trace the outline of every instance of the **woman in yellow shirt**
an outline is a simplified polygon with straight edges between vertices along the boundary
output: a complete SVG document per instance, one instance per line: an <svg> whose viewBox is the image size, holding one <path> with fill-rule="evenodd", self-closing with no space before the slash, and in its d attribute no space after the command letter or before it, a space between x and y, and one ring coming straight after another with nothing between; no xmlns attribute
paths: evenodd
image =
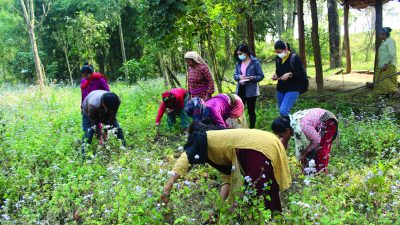
<svg viewBox="0 0 400 225"><path fill-rule="evenodd" d="M243 194L239 191L242 184L250 185L256 189L258 196L264 196L264 204L267 209L282 211L279 194L279 190L284 190L290 187L291 181L290 173L285 149L278 138L273 134L269 132L253 129L235 129L215 130L205 131L200 125L191 132L185 147L185 151L177 161L172 170L173 174L164 186L162 198L166 204L169 200L169 195L174 183L180 178L187 174L191 164L203 164L207 163L218 170L222 173L223 181L220 194L223 199L229 198L230 204L234 205L234 197ZM270 195L270 200L266 197Z"/></svg>
<svg viewBox="0 0 400 225"><path fill-rule="evenodd" d="M390 38L390 33L392 29L388 27L383 27L380 35L382 42L379 48L378 55L378 64L376 74L376 79L373 81L377 83L374 88L375 95L376 94L388 95L397 93L398 82L397 81L397 76L393 74L395 74L397 70L396 65L397 67L396 45L394 39Z"/></svg>

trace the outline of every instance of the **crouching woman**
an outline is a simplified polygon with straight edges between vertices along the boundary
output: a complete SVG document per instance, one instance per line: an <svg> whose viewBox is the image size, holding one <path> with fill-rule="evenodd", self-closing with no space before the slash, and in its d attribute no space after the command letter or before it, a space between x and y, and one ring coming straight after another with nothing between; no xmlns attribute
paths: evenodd
<svg viewBox="0 0 400 225"><path fill-rule="evenodd" d="M284 190L290 187L291 180L287 156L284 148L280 141L274 134L262 130L239 129L211 130L207 131L203 130L196 131L196 129L190 133L187 143L184 147L185 151L177 161L172 170L173 174L166 183L163 190L162 199L167 203L169 199L169 195L174 183L180 178L186 175L189 171L190 165L207 163L222 173L223 181L220 194L223 200L228 199L233 209L236 203L234 201L236 196L241 196L240 187L244 185L250 185L255 188L257 192L257 196L263 196L265 208L274 211L282 211L279 193L279 190ZM269 185L269 189L265 187Z"/></svg>
<svg viewBox="0 0 400 225"><path fill-rule="evenodd" d="M303 173L308 174L318 172L328 173L328 166L332 143L336 139L338 132L338 121L335 115L331 112L327 110L318 108L314 108L296 112L295 114L283 117L279 117L274 120L271 126L272 131L279 136L283 144L287 147L289 139L293 136L295 140L295 153L296 157L302 164Z"/></svg>

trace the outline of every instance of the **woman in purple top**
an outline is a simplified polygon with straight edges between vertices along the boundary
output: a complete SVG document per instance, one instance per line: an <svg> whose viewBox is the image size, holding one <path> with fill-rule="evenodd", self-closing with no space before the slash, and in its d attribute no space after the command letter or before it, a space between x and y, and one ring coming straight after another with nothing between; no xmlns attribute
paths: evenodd
<svg viewBox="0 0 400 225"><path fill-rule="evenodd" d="M94 71L93 67L86 62L82 68L81 71L83 77L81 81L80 88L81 88L82 96L81 103L83 102L87 95L91 92L95 90L101 90L110 91L110 89L108 85L107 80L101 73L94 72Z"/></svg>
<svg viewBox="0 0 400 225"><path fill-rule="evenodd" d="M193 121L200 121L204 123L211 123L217 126L224 127L230 127L230 125L225 121L229 118L235 119L242 120L237 122L245 126L242 117L244 109L243 103L240 97L236 95L232 94L220 94L216 96L205 102L200 98L196 97L189 101L188 102L185 107L185 111L189 116L193 118Z"/></svg>

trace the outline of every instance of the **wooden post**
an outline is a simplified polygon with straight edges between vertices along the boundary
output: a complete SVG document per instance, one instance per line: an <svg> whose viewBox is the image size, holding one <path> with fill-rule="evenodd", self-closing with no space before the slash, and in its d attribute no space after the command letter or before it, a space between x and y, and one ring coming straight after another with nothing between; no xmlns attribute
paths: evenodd
<svg viewBox="0 0 400 225"><path fill-rule="evenodd" d="M349 5L347 0L345 0L344 3L344 40L346 48L346 73L350 73L351 71L351 58L350 49L349 30L348 20L349 18Z"/></svg>
<svg viewBox="0 0 400 225"><path fill-rule="evenodd" d="M297 8L298 26L299 44L299 55L302 60L305 69L306 68L307 68L306 56L305 45L305 41L304 22L303 1L303 0L297 0Z"/></svg>
<svg viewBox="0 0 400 225"><path fill-rule="evenodd" d="M320 44L318 30L318 22L317 7L316 0L310 0L310 5L312 21L312 43L314 51L314 59L316 74L316 78L317 90L318 94L322 94L323 92L323 78L322 61L321 57Z"/></svg>
<svg viewBox="0 0 400 225"><path fill-rule="evenodd" d="M376 15L375 24L375 56L374 73L374 77L373 81L375 82L377 77L377 72L376 74L378 62L378 57L379 47L381 43L380 35L383 25L382 19L383 21L382 14L382 9L383 1L381 0L376 0L375 3L375 11Z"/></svg>

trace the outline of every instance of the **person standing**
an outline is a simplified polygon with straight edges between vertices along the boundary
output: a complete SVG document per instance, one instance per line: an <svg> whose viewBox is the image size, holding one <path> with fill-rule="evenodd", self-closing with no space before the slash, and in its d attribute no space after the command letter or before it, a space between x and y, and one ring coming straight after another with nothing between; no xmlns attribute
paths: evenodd
<svg viewBox="0 0 400 225"><path fill-rule="evenodd" d="M258 82L264 79L264 74L262 70L260 62L254 55L246 44L239 44L235 50L234 54L237 61L234 74L234 80L237 81L236 93L242 100L245 105L247 104L247 109L249 116L250 128L254 128L256 121L256 115L255 111L257 96L261 95L260 94L259 86Z"/></svg>
<svg viewBox="0 0 400 225"><path fill-rule="evenodd" d="M277 54L276 63L276 67L275 74L272 75L272 80L278 80L277 89L277 98L280 116L285 116L289 115L291 109L294 105L298 98L300 94L308 89L308 79L300 57L297 55L293 54L287 44L280 40L275 43L274 47Z"/></svg>
<svg viewBox="0 0 400 225"><path fill-rule="evenodd" d="M202 57L198 53L194 51L188 51L184 56L186 63L189 67L188 68L188 91L190 92L191 98L197 97L201 98L205 101L211 98L211 97L214 92L214 82L209 68Z"/></svg>
<svg viewBox="0 0 400 225"><path fill-rule="evenodd" d="M377 79L375 80L376 84L374 87L374 94L388 95L397 93L398 82L397 81L397 75L394 75L397 71L396 65L397 67L396 45L394 39L390 37L390 34L392 29L388 27L384 27L381 32L380 37L383 41L379 47L378 58L378 64L376 73Z"/></svg>
<svg viewBox="0 0 400 225"><path fill-rule="evenodd" d="M110 91L109 84L108 86L107 80L104 75L100 74L102 73L94 72L94 67L87 62L85 62L81 69L82 79L80 85L82 97L81 98L81 104L83 101L89 93L95 90L99 90Z"/></svg>

